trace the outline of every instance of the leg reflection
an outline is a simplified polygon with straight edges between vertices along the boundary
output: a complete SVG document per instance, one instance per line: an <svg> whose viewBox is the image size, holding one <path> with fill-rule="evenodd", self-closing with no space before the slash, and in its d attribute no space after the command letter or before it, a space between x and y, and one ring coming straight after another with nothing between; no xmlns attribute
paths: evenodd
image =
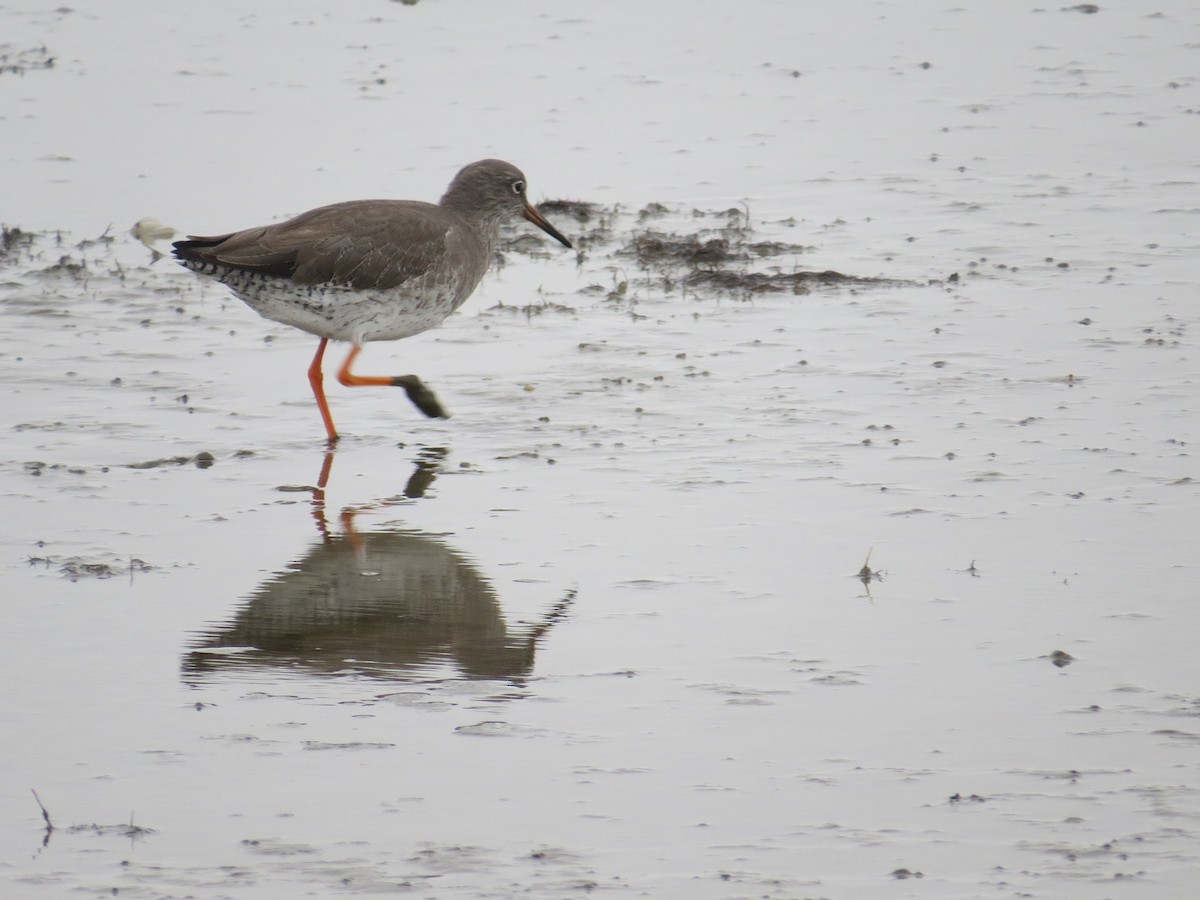
<svg viewBox="0 0 1200 900"><path fill-rule="evenodd" d="M312 492L312 514L324 542L329 543L331 537L325 513L325 490L331 474L334 457L334 452L332 448L325 450L322 466L315 487Z"/></svg>

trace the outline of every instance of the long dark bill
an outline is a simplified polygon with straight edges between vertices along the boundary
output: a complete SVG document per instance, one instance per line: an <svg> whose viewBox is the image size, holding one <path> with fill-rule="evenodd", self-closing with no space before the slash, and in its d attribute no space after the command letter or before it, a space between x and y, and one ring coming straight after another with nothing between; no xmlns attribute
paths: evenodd
<svg viewBox="0 0 1200 900"><path fill-rule="evenodd" d="M559 232L535 207L527 204L522 212L522 216L529 221L557 240L567 248L572 248L570 241Z"/></svg>

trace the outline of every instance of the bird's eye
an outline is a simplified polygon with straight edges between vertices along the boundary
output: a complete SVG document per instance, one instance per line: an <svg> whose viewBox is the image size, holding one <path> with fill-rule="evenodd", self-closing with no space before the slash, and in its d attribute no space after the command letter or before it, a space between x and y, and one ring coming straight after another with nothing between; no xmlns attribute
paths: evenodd
<svg viewBox="0 0 1200 900"><path fill-rule="evenodd" d="M513 182L511 186L514 194L520 195L524 193L525 188L524 181L518 180Z"/></svg>

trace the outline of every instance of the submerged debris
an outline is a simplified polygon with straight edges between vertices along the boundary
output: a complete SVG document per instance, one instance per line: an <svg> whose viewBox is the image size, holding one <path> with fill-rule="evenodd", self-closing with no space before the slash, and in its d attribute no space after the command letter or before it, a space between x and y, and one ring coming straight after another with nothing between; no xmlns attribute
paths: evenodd
<svg viewBox="0 0 1200 900"><path fill-rule="evenodd" d="M756 240L748 210L731 208L716 212L692 211L692 220L708 220L714 224L688 233L680 233L657 228L635 229L627 242L613 252L613 256L631 258L644 273L641 284L666 290L681 288L692 294L715 293L747 299L759 294L772 293L804 294L818 288L899 284L895 279L852 275L830 270L804 270L796 263L789 270L775 264L763 270L755 264L788 256L795 258L811 251L811 247L774 240ZM661 204L651 204L638 213L638 223L665 217L671 211Z"/></svg>
<svg viewBox="0 0 1200 900"><path fill-rule="evenodd" d="M585 225L593 219L599 217L603 208L598 204L586 201L561 199L553 199L540 202L537 208L549 217L558 219L569 218L574 219L578 224Z"/></svg>
<svg viewBox="0 0 1200 900"><path fill-rule="evenodd" d="M704 241L699 234L681 235L650 231L633 234L632 241L617 254L633 256L639 265L645 268L667 265L717 266L747 259L748 255L739 248L731 249L730 240L723 238L711 238Z"/></svg>
<svg viewBox="0 0 1200 900"><path fill-rule="evenodd" d="M667 215L670 211L665 205L656 202L652 202L639 211L638 216L639 223L646 220L646 219L660 217Z"/></svg>
<svg viewBox="0 0 1200 900"><path fill-rule="evenodd" d="M123 560L104 560L96 558L78 557L70 557L61 561L52 557L29 556L27 562L32 566L39 566L46 568L56 567L59 574L73 583L87 578L100 580L127 575L131 576L136 572L148 572L157 568L138 558L130 557Z"/></svg>
<svg viewBox="0 0 1200 900"><path fill-rule="evenodd" d="M182 455L153 459L125 464L125 468L140 470L194 464L197 468L204 469L210 468L215 462L215 456L210 451L203 451L193 456Z"/></svg>
<svg viewBox="0 0 1200 900"><path fill-rule="evenodd" d="M124 277L124 271L112 252L115 239L107 229L97 237L79 240L71 247L61 231L30 231L17 226L0 225L0 270L17 269L18 274L40 279L61 281L67 279L83 283L97 275L114 275L121 281Z"/></svg>
<svg viewBox="0 0 1200 900"><path fill-rule="evenodd" d="M758 235L752 223L749 209L736 207L716 211L684 210L653 202L640 209L630 223L630 215L618 205L604 206L583 200L544 200L538 207L551 218L574 220L571 236L579 263L604 257L612 261L607 268L624 276L617 280L628 289L614 292L593 284L583 291L606 290L610 300L633 301L634 293L629 288L645 288L666 292L683 291L689 296L719 295L748 300L757 295L772 293L806 294L823 288L900 285L902 281L885 277L856 275L832 270L811 270L800 267L799 256L810 254L814 248ZM549 253L545 239L516 223L502 224L497 256L498 265L503 265L508 252L539 258ZM628 278L620 261L628 259L640 274ZM685 230L670 230L669 220L696 223ZM785 220L780 226L794 226L794 220ZM791 264L779 265L790 257Z"/></svg>
<svg viewBox="0 0 1200 900"><path fill-rule="evenodd" d="M129 824L101 825L95 823L71 825L61 830L53 824L49 812L41 800L36 790L31 789L36 803L41 813L45 826L42 847L48 846L52 836L57 831L62 830L69 834L90 833L100 836L114 835L135 840L155 833L154 829L136 825L131 812Z"/></svg>
<svg viewBox="0 0 1200 900"><path fill-rule="evenodd" d="M10 255L17 257L23 254L27 254L35 239L34 234L17 227L4 226L0 226L0 262L5 261Z"/></svg>
<svg viewBox="0 0 1200 900"><path fill-rule="evenodd" d="M51 56L45 46L16 50L10 44L2 44L0 48L0 75L9 74L15 74L24 75L27 71L51 69L55 63L55 57Z"/></svg>
<svg viewBox="0 0 1200 900"><path fill-rule="evenodd" d="M1074 662L1075 658L1067 652L1061 650L1057 650L1048 655L1048 657L1053 665L1059 668L1063 668Z"/></svg>
<svg viewBox="0 0 1200 900"><path fill-rule="evenodd" d="M68 580L74 582L86 578L104 579L141 572L151 571L154 567L137 558L129 558L127 563L113 563L74 557L62 563L59 567L59 573Z"/></svg>
<svg viewBox="0 0 1200 900"><path fill-rule="evenodd" d="M775 292L808 293L813 287L835 287L851 285L858 286L872 284L881 285L895 283L886 279L852 276L831 270L819 271L775 272L771 273L716 271L697 271L690 274L683 282L689 287L710 287L732 294L749 294Z"/></svg>
<svg viewBox="0 0 1200 900"><path fill-rule="evenodd" d="M136 825L132 821L127 824L101 825L97 824L73 825L65 829L69 833L89 833L101 836L117 836L134 840L156 833L154 829Z"/></svg>
<svg viewBox="0 0 1200 900"><path fill-rule="evenodd" d="M869 549L863 565L855 577L861 581L869 594L869 586L872 581L882 581L884 573L879 570L872 570L869 565L870 558L874 548Z"/></svg>

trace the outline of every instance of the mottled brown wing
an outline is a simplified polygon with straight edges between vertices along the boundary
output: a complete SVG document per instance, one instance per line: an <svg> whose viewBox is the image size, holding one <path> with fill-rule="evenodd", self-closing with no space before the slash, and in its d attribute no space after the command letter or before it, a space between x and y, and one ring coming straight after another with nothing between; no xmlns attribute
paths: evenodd
<svg viewBox="0 0 1200 900"><path fill-rule="evenodd" d="M197 237L176 244L177 255L272 276L288 277L300 285L340 284L359 290L390 289L436 268L447 252L447 240L454 223L441 207L414 201L368 200L341 203L315 209L276 225L248 229L223 236Z"/></svg>

